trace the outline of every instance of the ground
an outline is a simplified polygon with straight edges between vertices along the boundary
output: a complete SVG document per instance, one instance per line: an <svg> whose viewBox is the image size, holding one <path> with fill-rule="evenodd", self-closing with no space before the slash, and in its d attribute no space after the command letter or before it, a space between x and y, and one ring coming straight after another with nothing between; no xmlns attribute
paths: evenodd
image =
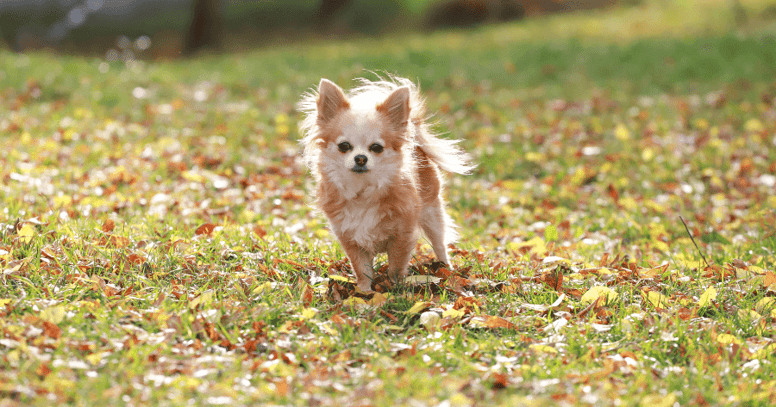
<svg viewBox="0 0 776 407"><path fill-rule="evenodd" d="M119 61L0 51L0 180L0 393L4 405L202 405L623 405L770 405L775 404L776 252L776 106L776 27L766 1L740 1L746 20L736 19L730 2L644 1L639 5L594 12L556 16L476 29L312 44L172 62ZM448 208L462 230L449 267L434 263L428 243L420 241L406 285L371 294L356 293L345 256L310 203L311 180L301 160L295 103L324 76L347 88L357 76L375 77L371 71L395 73L418 81L440 132L460 140L479 165L471 176L448 176Z"/></svg>

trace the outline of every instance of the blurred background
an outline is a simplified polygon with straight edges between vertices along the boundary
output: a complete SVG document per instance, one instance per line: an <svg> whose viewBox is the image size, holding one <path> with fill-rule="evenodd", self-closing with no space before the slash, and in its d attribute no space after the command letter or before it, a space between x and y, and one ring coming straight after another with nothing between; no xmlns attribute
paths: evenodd
<svg viewBox="0 0 776 407"><path fill-rule="evenodd" d="M379 36L397 32L430 31L441 28L464 27L530 18L541 15L615 6L638 5L643 0L2 0L0 4L0 27L4 47L19 52L42 49L71 54L104 55L108 60L121 58L170 59L202 52L234 52L260 47L276 46L291 42L363 36Z"/></svg>

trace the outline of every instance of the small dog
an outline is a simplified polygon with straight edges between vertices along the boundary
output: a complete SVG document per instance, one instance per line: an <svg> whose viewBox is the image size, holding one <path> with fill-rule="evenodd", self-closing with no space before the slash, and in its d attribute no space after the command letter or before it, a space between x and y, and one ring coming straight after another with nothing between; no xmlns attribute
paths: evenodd
<svg viewBox="0 0 776 407"><path fill-rule="evenodd" d="M446 246L457 239L456 227L446 212L442 192L443 180L438 169L466 175L474 168L468 155L455 145L460 141L439 139L430 131L425 115L425 105L412 81L392 77L390 81L369 81L361 78L361 84L346 95L340 87L328 80L322 78L317 90L304 95L298 107L306 116L300 125L303 134L304 158L317 183L316 203L328 218L331 228L346 252L356 276L358 289L371 292L373 276L373 260L376 253L388 252L388 278L393 282L403 282L421 228L428 238L439 261L449 263Z"/></svg>

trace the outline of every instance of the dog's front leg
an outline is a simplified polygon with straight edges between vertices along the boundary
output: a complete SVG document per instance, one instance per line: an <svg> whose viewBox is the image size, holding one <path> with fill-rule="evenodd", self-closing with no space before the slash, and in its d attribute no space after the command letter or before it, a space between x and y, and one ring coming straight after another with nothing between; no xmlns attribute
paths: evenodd
<svg viewBox="0 0 776 407"><path fill-rule="evenodd" d="M416 232L407 231L400 236L395 238L390 241L387 248L388 260L388 279L393 284L397 284L403 282L407 274L408 265L415 245L418 237Z"/></svg>
<svg viewBox="0 0 776 407"><path fill-rule="evenodd" d="M365 292L372 291L371 285L373 280L373 265L374 253L370 253L351 241L343 241L342 244L345 251L351 263L352 269L356 275L357 285L360 290Z"/></svg>

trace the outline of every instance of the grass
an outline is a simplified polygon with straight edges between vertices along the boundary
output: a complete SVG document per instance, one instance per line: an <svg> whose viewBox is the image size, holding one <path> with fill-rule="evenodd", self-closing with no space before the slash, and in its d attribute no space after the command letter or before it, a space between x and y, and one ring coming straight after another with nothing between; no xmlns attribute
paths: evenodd
<svg viewBox="0 0 776 407"><path fill-rule="evenodd" d="M774 181L774 27L761 1L742 2L752 17L744 27L727 20L725 5L654 1L639 7L559 16L474 30L304 45L186 61L111 63L97 59L0 53L0 137L5 148L0 151L0 394L6 404L135 405L231 404L236 405L652 405L770 405L774 403L774 300L776 256ZM369 71L392 71L419 81L439 129L461 139L480 165L471 177L451 177L447 194L450 210L463 232L449 272L434 267L428 245L422 241L413 262L413 275L433 275L439 279L365 297L354 296L347 260L309 204L310 180L299 159L296 100L323 76L346 86ZM681 214L710 265L705 265L678 218ZM677 31L676 14L687 16Z"/></svg>

